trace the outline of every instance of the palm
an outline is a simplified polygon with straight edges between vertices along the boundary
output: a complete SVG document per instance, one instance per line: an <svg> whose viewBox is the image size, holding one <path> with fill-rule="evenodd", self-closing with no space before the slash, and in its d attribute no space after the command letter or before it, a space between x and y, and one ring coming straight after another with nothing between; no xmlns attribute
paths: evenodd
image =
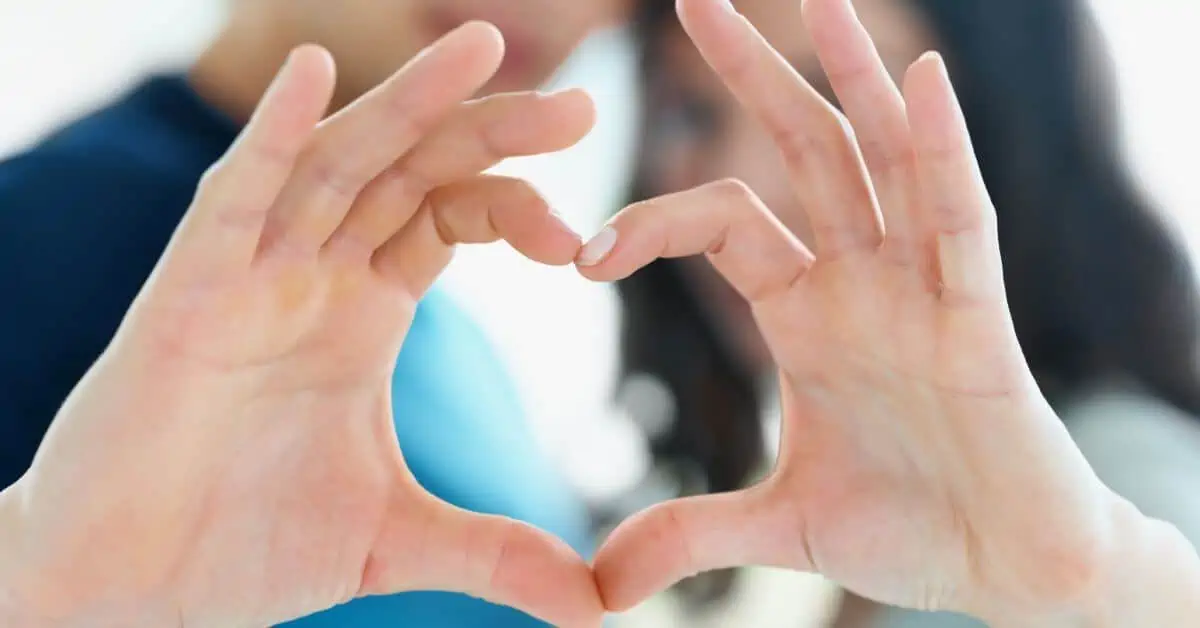
<svg viewBox="0 0 1200 628"><path fill-rule="evenodd" d="M1009 486L989 486L992 499L1001 491L1024 495L1025 513L1046 512L1035 500L1044 499L1062 509L1068 492L1034 491L1029 482L1059 473L1058 464L1013 470L1013 449L1033 437L1026 425L1010 419L1041 411L1001 308L967 313L946 308L924 283L905 270L867 260L860 269L851 264L817 265L802 285L757 309L758 318L783 367L785 430L780 472L797 525L795 546L808 553L793 560L872 598L903 606L942 607L972 574L966 572L985 548L991 559L1022 555L1011 548L979 546L983 538L1013 538L989 533L997 524L995 513L980 510L976 491L987 478L1004 477ZM1030 534L1046 529L1035 520L1013 522L1021 513L1011 512L1005 525L1024 525ZM1022 572L1024 582L1032 582L1037 574ZM1061 546L1065 539L1045 539ZM992 427L1005 424L1003 434Z"/></svg>
<svg viewBox="0 0 1200 628"><path fill-rule="evenodd" d="M389 515L419 512L426 497L398 464L390 401L390 368L413 313L417 298L366 268L336 262L250 269L182 300L150 283L136 316L146 317L129 342L143 342L188 380L189 392L172 391L171 378L156 377L154 402L164 409L179 406L189 394L211 399L204 412L234 429L199 443L183 437L160 447L174 458L184 452L206 462L171 485L172 504L148 516L140 529L121 528L122 538L106 539L102 546L123 547L165 529L186 533L162 540L164 564L173 565L185 581L169 583L170 574L137 574L151 581L167 581L170 589L195 598L211 609L228 609L229 615L204 617L209 623L256 625L321 609L385 587L366 570ZM147 488L143 482L127 484L130 499ZM105 453L117 459L133 458L134 452L113 450ZM170 460L156 460L147 467L168 468ZM261 417L287 417L284 421L261 422ZM296 608L295 600L305 600L309 607Z"/></svg>
<svg viewBox="0 0 1200 628"><path fill-rule="evenodd" d="M719 0L681 0L681 21L709 63L778 142L815 235L815 254L782 225L744 184L721 182L627 208L610 225L620 238L602 262L584 271L596 279L622 277L656 258L703 254L751 302L758 326L780 370L784 430L777 469L764 483L744 492L671 502L641 513L616 531L596 558L597 578L611 606L621 608L695 571L758 563L822 573L865 597L901 606L976 611L984 594L1034 609L1085 584L1103 532L1105 492L1042 397L1024 361L1008 314L994 216L945 68L936 57L925 57L910 69L903 95L895 86L847 0L808 0L804 6L810 32L845 114L826 102L744 21Z"/></svg>
<svg viewBox="0 0 1200 628"><path fill-rule="evenodd" d="M332 86L332 69L323 52L299 50L230 154L206 178L179 232L106 353L68 400L30 472L15 489L29 495L22 516L27 561L54 586L21 592L52 621L66 621L66 609L87 617L88 625L264 625L298 617L362 595L431 589L462 591L522 608L561 625L595 622L601 610L588 567L557 539L514 521L469 514L440 502L418 486L404 465L392 423L391 368L421 296L450 259L454 243L507 239L535 261L563 264L575 257L579 243L525 182L477 174L505 156L557 150L578 141L590 125L590 104L578 95L503 95L462 104L497 68L500 50L494 30L475 24L455 32L364 99L320 123Z"/></svg>
<svg viewBox="0 0 1200 628"><path fill-rule="evenodd" d="M195 362L197 367L225 372L271 365L272 378L290 372L305 379L305 384L326 387L342 382L379 387L390 377L390 369L421 295L380 275L367 265L336 259L298 265L249 269L245 274L183 298L148 299L145 307L156 310L140 333L156 336L165 351L175 352L179 359Z"/></svg>

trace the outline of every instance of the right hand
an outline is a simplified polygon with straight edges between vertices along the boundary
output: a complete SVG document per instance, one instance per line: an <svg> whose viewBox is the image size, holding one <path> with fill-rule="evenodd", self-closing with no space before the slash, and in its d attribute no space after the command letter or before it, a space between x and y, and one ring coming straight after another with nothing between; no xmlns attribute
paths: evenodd
<svg viewBox="0 0 1200 628"><path fill-rule="evenodd" d="M936 55L925 56L910 69L903 92L894 84L848 0L806 0L805 19L845 114L825 100L724 0L679 0L682 22L709 63L778 142L815 235L815 253L786 229L743 184L724 182L634 205L617 215L606 232L582 251L583 273L596 280L620 279L656 258L704 254L747 300L780 371L783 429L778 466L763 484L743 492L663 503L623 523L602 547L595 562L598 582L610 609L621 610L695 572L751 564L818 572L866 598L897 606L1031 619L1025 625L1062 614L1110 575L1113 528L1129 509L1097 479L1040 392L1022 355L1007 307L994 214L946 68Z"/></svg>
<svg viewBox="0 0 1200 628"><path fill-rule="evenodd" d="M5 624L105 626L263 626L299 617L361 596L430 589L458 591L521 609L561 626L598 625L602 611L590 569L569 547L546 533L508 519L472 514L442 502L422 489L405 466L392 424L391 373L418 301L450 259L456 242L486 242L503 238L540 263L568 264L581 243L525 182L478 175L504 157L565 149L589 131L594 111L581 93L501 95L463 104L496 71L504 50L498 31L476 22L445 37L376 90L322 123L334 86L333 64L324 51L311 47L296 50L237 143L205 178L180 228L112 343L65 403L28 473L0 499L0 583L26 616Z"/></svg>

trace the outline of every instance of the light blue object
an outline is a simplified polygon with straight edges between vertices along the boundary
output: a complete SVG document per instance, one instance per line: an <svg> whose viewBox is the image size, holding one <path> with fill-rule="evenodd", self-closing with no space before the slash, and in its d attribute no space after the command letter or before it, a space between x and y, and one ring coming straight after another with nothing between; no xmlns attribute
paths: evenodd
<svg viewBox="0 0 1200 628"><path fill-rule="evenodd" d="M429 491L447 501L473 511L511 516L556 534L586 556L591 550L585 511L540 449L524 418L520 400L501 363L481 331L445 294L433 291L422 301L396 366L393 387L396 431L406 460L418 481ZM297 628L533 628L545 625L515 611L456 594L423 592L359 600L285 625Z"/></svg>

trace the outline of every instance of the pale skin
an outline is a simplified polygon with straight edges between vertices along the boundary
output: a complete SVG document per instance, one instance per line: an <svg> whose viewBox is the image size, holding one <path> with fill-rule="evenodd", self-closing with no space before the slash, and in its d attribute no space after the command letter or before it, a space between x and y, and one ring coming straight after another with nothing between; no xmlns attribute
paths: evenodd
<svg viewBox="0 0 1200 628"><path fill-rule="evenodd" d="M406 468L392 427L391 370L419 299L451 257L454 243L505 239L537 262L570 264L581 243L525 182L478 175L504 157L565 149L589 131L595 113L584 93L499 95L463 104L496 72L504 46L495 28L474 22L452 33L354 104L322 122L334 85L333 60L318 47L298 48L229 154L207 174L178 233L107 351L66 402L29 473L0 498L0 622L7 626L264 626L309 614L359 596L428 589L458 591L519 608L561 626L597 626L602 610L588 565L560 540L519 522L467 513L422 491Z"/></svg>
<svg viewBox="0 0 1200 628"><path fill-rule="evenodd" d="M682 23L706 60L777 142L812 231L814 248L806 248L743 184L728 181L634 205L619 214L581 254L584 275L597 280L618 280L656 258L702 254L746 298L780 375L784 430L778 466L765 482L747 491L664 503L637 515L614 531L595 561L596 578L609 609L625 609L682 578L707 570L752 564L822 573L862 597L908 608L961 610L999 626L1185 625L1200 613L1200 559L1175 529L1142 516L1097 480L1033 381L1017 342L1007 307L992 205L978 169L962 115L940 57L926 54L909 69L902 89L894 84L847 0L806 0L804 18L845 115L826 102L727 4L717 0L680 0Z"/></svg>
<svg viewBox="0 0 1200 628"><path fill-rule="evenodd" d="M108 351L68 400L28 475L0 496L0 620L15 626L260 626L302 615L360 595L422 589L457 590L521 608L560 626L596 626L604 609L623 610L691 573L732 565L762 564L823 573L857 593L884 603L963 610L1002 626L1175 626L1200 616L1200 559L1170 527L1144 518L1098 482L1032 382L1008 320L992 212L949 81L936 55L915 63L901 92L890 80L844 0L807 0L806 18L846 111L846 119L812 92L747 23L717 0L681 0L681 18L708 62L778 139L813 227L815 253L799 242L746 187L728 180L632 206L585 248L524 182L477 175L503 156L556 150L575 142L591 124L591 105L580 94L503 96L460 104L489 79L503 51L495 31L478 23L461 28L355 104L322 123L332 88L332 63L318 48L298 49L232 151L206 178L184 223ZM409 476L392 432L388 379L417 300L449 260L454 243L503 239L538 262L577 265L592 280L616 280L658 257L703 254L748 300L780 373L786 428L779 466L766 482L745 492L662 504L627 521L602 548L592 570L560 542L517 522L465 513L426 495Z"/></svg>

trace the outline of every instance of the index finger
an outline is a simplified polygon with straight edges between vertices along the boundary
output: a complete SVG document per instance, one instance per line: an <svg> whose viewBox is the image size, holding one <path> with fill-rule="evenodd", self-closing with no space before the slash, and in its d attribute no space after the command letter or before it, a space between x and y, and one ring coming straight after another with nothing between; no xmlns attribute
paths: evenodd
<svg viewBox="0 0 1200 628"><path fill-rule="evenodd" d="M480 22L466 24L425 50L384 83L321 124L282 194L263 234L263 249L283 243L288 250L316 253L343 220L358 195L366 185L408 152L461 102L470 98L494 75L503 57L503 39L494 26Z"/></svg>
<svg viewBox="0 0 1200 628"><path fill-rule="evenodd" d="M755 305L788 290L800 280L812 264L812 254L762 203L744 183L736 180L723 180L685 191L634 204L618 213L603 230L583 247L577 259L577 265L584 276L596 281L612 281L625 278L655 260L705 254L713 265L743 297Z"/></svg>

